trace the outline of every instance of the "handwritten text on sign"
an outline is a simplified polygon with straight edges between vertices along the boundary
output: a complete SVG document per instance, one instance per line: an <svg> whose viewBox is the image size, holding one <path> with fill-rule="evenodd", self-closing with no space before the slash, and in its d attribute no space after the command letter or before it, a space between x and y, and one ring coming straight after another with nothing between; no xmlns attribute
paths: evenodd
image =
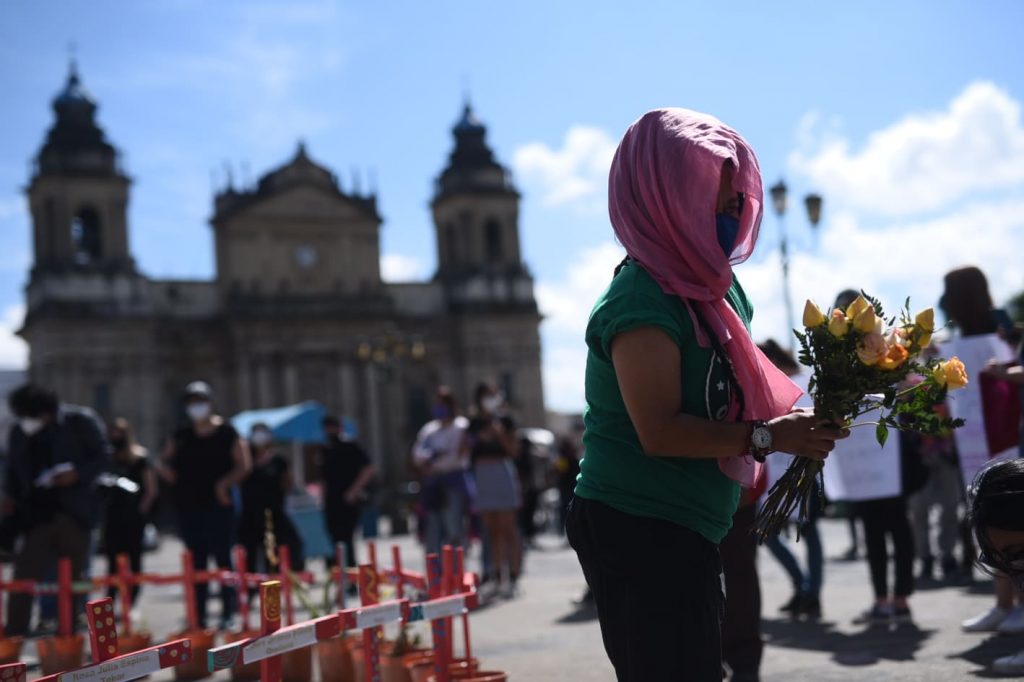
<svg viewBox="0 0 1024 682"><path fill-rule="evenodd" d="M465 599L461 596L456 596L441 600L429 602L422 604L422 614L424 620L431 621L436 619L460 615L466 611L465 604Z"/></svg>
<svg viewBox="0 0 1024 682"><path fill-rule="evenodd" d="M242 653L242 663L247 664L259 661L294 650L310 646L317 641L314 623L310 624L281 630L276 633L260 638L243 648Z"/></svg>
<svg viewBox="0 0 1024 682"><path fill-rule="evenodd" d="M374 607L368 607L359 611L356 616L356 628L363 629L382 625L402 619L401 603L396 602Z"/></svg>
<svg viewBox="0 0 1024 682"><path fill-rule="evenodd" d="M60 682L126 682L155 672L161 669L159 656L156 650L149 650L135 655L130 655L95 665L62 674L59 678Z"/></svg>

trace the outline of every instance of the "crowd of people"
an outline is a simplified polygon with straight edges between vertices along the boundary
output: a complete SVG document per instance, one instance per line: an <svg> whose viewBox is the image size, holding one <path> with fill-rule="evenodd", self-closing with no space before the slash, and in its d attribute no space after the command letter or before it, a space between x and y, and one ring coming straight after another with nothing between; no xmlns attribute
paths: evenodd
<svg viewBox="0 0 1024 682"><path fill-rule="evenodd" d="M289 461L275 450L271 426L256 422L244 436L215 411L212 389L198 380L186 386L182 401L189 422L172 434L158 457L151 457L135 439L130 423L119 417L107 425L89 408L62 403L53 391L30 383L11 392L8 403L17 421L10 434L0 530L0 543L13 552L15 579L54 580L58 558L69 557L76 580L88 576L95 528L110 572L116 572L118 555L127 555L132 572L142 573L145 534L159 495L172 500L176 529L197 570L233 568L232 548L238 543L246 550L248 570L269 573L279 569L278 547L289 547L292 568L304 566L303 540L286 510L286 497L294 486ZM359 444L344 436L339 418L328 416L323 419L324 442L320 449L324 524L333 542L346 542L348 566L355 566L354 537L363 492L376 473ZM12 635L28 634L35 597L29 594L11 593L4 629ZM232 628L239 596L229 584L220 585L220 628ZM208 585L196 584L196 610L200 626L207 627ZM53 615L52 600L40 599L40 630ZM132 589L132 603L138 598L139 586Z"/></svg>
<svg viewBox="0 0 1024 682"><path fill-rule="evenodd" d="M911 596L917 583L935 582L938 567L945 582L969 581L978 557L969 524L967 486L986 460L1017 454L1019 412L1005 406L1020 403L1014 384L1024 384L1019 333L1004 312L994 307L983 273L976 267L959 268L947 274L940 306L950 325L950 334L937 334L932 351L964 360L972 387L1000 381L997 399L949 401L946 409L976 426L969 432L926 437L909 432L890 439L881 452L883 486L855 493L829 491L829 473L875 435L818 420L799 398L808 386L793 358L774 342L755 347L750 335L751 306L732 269L753 252L764 203L756 156L740 134L711 116L683 109L661 109L646 113L627 130L613 158L609 179L609 212L616 237L628 253L592 310L587 329L585 448L565 526L597 608L605 650L620 680L758 680L762 651L761 606L754 521L768 478L758 475L766 458L770 474L781 474L790 456L835 461L798 532L808 555L803 568L783 538L770 538L768 548L792 580L793 595L782 607L783 616L818 621L828 605L822 601L826 562L816 523L827 507L850 518L851 547L844 558L857 558L860 525L873 600L856 622L869 626L912 623ZM987 518L995 530L979 530L980 560L995 573L996 605L962 624L964 631L1024 632L1024 604L1020 590L1023 512L1004 503ZM997 673L1024 674L1024 652L992 663ZM834 304L845 308L859 292L843 291ZM644 597L651 582L663 587L656 601ZM992 479L1020 481L1019 472Z"/></svg>

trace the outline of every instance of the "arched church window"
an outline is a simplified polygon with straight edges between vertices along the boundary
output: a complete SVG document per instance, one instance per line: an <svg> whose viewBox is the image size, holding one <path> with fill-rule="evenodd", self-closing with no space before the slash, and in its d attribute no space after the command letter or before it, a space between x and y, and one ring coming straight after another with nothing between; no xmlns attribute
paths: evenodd
<svg viewBox="0 0 1024 682"><path fill-rule="evenodd" d="M496 219L490 219L485 225L485 243L487 260L490 262L499 262L503 259L504 245L503 245L501 224Z"/></svg>
<svg viewBox="0 0 1024 682"><path fill-rule="evenodd" d="M79 210L75 215L72 221L71 228L72 256L75 263L84 265L97 262L102 255L101 234L101 226L98 213L92 207L86 207Z"/></svg>

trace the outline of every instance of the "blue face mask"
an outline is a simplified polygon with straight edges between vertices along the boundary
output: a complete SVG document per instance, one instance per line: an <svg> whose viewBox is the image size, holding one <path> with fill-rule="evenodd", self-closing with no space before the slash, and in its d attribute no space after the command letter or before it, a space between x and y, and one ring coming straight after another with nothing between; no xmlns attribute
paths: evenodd
<svg viewBox="0 0 1024 682"><path fill-rule="evenodd" d="M716 222L717 240L726 257L730 257L734 248L740 227L739 219L724 213L718 213L716 216Z"/></svg>
<svg viewBox="0 0 1024 682"><path fill-rule="evenodd" d="M451 417L451 411L446 405L440 404L434 406L432 410L433 416L436 419L442 420L447 419Z"/></svg>

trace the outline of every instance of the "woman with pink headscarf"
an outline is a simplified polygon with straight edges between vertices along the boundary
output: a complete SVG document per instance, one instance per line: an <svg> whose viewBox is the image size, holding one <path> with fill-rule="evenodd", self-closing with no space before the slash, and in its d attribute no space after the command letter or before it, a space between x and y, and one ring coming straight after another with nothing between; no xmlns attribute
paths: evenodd
<svg viewBox="0 0 1024 682"><path fill-rule="evenodd" d="M731 269L753 251L762 212L762 186L756 157L740 135L711 116L680 108L650 111L629 127L613 159L609 181L609 212L616 235L628 254L594 308L585 334L589 351L586 371L585 454L567 521L567 532L596 601L604 645L619 680L722 680L720 625L723 602L718 545L729 529L742 485L750 487L759 479L764 455L776 450L822 460L845 433L819 422L807 411L791 409L801 391L766 359L749 337L750 305Z"/></svg>

